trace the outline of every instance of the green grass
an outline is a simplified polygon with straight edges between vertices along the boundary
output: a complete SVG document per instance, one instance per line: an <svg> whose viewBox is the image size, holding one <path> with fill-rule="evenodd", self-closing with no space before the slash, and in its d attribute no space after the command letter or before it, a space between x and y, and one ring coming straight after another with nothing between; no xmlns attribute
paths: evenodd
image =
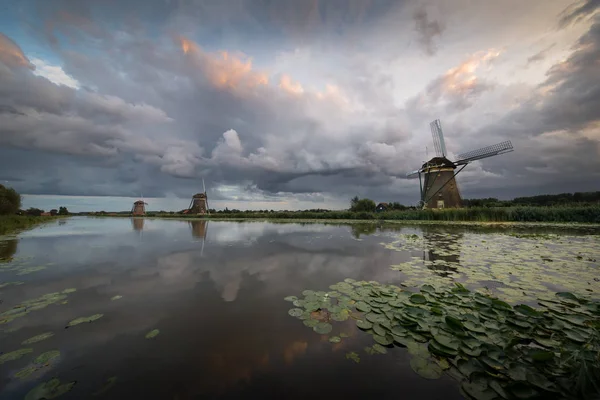
<svg viewBox="0 0 600 400"><path fill-rule="evenodd" d="M55 216L30 216L8 215L0 215L0 235L3 235L13 233L34 227L35 226L42 223L54 220L61 217Z"/></svg>
<svg viewBox="0 0 600 400"><path fill-rule="evenodd" d="M534 207L523 207L471 208L436 210L417 210L393 211L377 213L371 212L332 211L322 212L271 212L267 213L257 212L221 213L214 213L203 218L216 219L268 219L305 220L340 220L431 221L500 222L538 222L561 223L600 223L600 206L588 206ZM148 212L147 217L175 218L189 217L198 218L197 216L187 216L179 214L165 214Z"/></svg>

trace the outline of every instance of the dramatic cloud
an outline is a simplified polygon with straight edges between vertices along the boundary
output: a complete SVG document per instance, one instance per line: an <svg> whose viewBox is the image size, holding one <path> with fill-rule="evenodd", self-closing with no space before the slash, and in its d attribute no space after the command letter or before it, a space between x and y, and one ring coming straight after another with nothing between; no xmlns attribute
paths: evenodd
<svg viewBox="0 0 600 400"><path fill-rule="evenodd" d="M269 6L248 0L234 3L173 2L129 3L123 8L111 2L26 1L15 15L22 17L26 35L8 31L0 36L0 175L22 193L105 196L189 196L198 191L203 177L216 201L248 201L248 207L264 208L267 202L338 207L354 195L412 203L418 199L418 184L404 178L426 158L425 147L432 149L428 123L440 117L451 154L509 139L515 144L515 153L472 164L458 177L465 196L513 197L529 191L595 190L599 120L598 20L592 1L541 8L515 0L502 5L464 7L464 0L456 0L454 5L434 0L424 6L413 1L373 3L353 1L336 8L330 2L279 1ZM504 11L510 31L497 35L498 22L488 17ZM548 32L568 16L571 22L559 31ZM578 168L577 180L570 176L571 169Z"/></svg>

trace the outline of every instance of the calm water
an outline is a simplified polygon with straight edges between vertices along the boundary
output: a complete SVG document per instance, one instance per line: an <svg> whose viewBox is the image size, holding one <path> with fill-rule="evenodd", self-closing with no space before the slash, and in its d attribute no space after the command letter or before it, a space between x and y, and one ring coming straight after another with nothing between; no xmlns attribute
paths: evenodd
<svg viewBox="0 0 600 400"><path fill-rule="evenodd" d="M413 373L405 349L395 347L385 355L362 355L359 364L345 358L345 354L372 344L371 338L356 328L353 321L335 322L332 334L346 333L350 336L338 344L329 343L327 335L320 335L287 314L292 305L282 299L307 289L327 291L330 285L348 278L400 284L407 276L389 266L409 262L413 256L435 261L435 255L418 249L401 251L384 247L401 235L416 234L453 249L467 236L478 240L491 234L473 232L466 228L405 227L388 230L350 226L154 220L72 218L23 233L0 243L0 283L24 282L0 288L0 313L26 301L70 288L77 289L64 299L0 325L0 354L28 347L34 351L0 366L0 399L22 399L34 387L57 376L64 383L76 380L77 384L60 399L108 398L112 399L341 398L461 399L457 383L447 376L432 382ZM14 374L31 365L34 358L49 350L60 350L60 357L26 378L18 379ZM71 320L103 313L100 319L64 329ZM23 340L49 331L55 335L37 343L22 346ZM453 272L453 267L427 267L442 279ZM91 396L112 376L117 382L101 396ZM462 262L459 255L445 254L438 257L451 265ZM146 340L146 333L159 328L160 335ZM582 247L598 238L582 237Z"/></svg>

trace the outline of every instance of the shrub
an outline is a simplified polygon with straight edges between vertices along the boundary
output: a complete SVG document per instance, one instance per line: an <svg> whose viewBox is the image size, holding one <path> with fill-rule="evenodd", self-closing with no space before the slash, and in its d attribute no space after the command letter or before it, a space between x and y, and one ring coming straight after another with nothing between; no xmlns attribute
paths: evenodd
<svg viewBox="0 0 600 400"><path fill-rule="evenodd" d="M16 192L13 188L7 188L0 184L0 215L14 214L18 211L21 206L21 198L20 194Z"/></svg>

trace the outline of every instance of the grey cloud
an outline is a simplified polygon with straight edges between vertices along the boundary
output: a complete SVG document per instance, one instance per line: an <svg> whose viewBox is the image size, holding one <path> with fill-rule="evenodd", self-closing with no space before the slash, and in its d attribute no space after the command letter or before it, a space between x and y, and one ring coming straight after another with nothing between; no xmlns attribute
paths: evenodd
<svg viewBox="0 0 600 400"><path fill-rule="evenodd" d="M527 59L527 66L531 65L532 64L543 60L546 58L547 54L551 49L555 47L556 43L554 43L543 49L531 56Z"/></svg>
<svg viewBox="0 0 600 400"><path fill-rule="evenodd" d="M559 26L562 28L592 17L597 13L600 8L600 0L580 0L574 2L561 13L559 20Z"/></svg>
<svg viewBox="0 0 600 400"><path fill-rule="evenodd" d="M415 11L414 15L415 29L418 34L418 40L428 55L433 55L438 51L433 39L441 35L445 28L442 22L435 20L430 20L426 8L422 7Z"/></svg>

